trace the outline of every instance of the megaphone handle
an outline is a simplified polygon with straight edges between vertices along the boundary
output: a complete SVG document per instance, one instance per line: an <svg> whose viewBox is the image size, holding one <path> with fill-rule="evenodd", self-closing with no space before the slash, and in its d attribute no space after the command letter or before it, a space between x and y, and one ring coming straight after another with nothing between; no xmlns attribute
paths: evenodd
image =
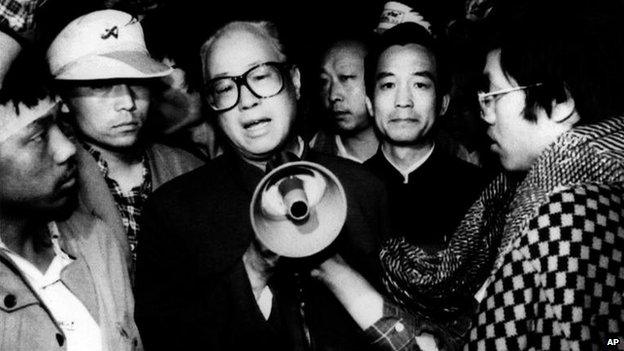
<svg viewBox="0 0 624 351"><path fill-rule="evenodd" d="M296 297L299 311L299 315L301 320L302 331L306 342L305 349L308 351L313 351L313 341L311 335L310 330L307 324L306 314L305 310L306 304L304 289L304 285L301 276L301 272L294 272L294 277L296 292Z"/></svg>

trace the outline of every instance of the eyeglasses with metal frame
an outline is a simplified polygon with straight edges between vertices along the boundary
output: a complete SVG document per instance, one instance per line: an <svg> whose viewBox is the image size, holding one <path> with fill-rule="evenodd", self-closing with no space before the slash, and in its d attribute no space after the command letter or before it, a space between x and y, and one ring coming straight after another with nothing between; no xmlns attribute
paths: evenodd
<svg viewBox="0 0 624 351"><path fill-rule="evenodd" d="M491 112L494 107L496 102L503 96L507 94L512 92L524 90L536 87L542 85L542 83L537 83L529 85L515 87L504 89L498 90L491 92L477 92L478 99L482 114Z"/></svg>

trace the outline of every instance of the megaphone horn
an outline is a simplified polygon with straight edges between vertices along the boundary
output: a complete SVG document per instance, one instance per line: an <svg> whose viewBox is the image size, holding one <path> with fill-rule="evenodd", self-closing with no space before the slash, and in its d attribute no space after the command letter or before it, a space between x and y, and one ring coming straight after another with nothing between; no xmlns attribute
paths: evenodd
<svg viewBox="0 0 624 351"><path fill-rule="evenodd" d="M254 192L250 206L251 223L258 240L270 250L281 256L290 257L307 257L319 252L331 244L339 234L346 218L347 203L345 193L341 183L333 173L321 165L306 161L297 161L284 164L274 169L261 180Z"/></svg>

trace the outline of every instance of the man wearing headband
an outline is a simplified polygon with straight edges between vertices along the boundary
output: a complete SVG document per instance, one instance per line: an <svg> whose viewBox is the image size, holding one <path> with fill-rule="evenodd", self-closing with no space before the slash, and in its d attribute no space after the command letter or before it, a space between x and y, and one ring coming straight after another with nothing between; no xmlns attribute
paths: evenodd
<svg viewBox="0 0 624 351"><path fill-rule="evenodd" d="M16 60L7 75L0 93L0 226L0 340L0 349L17 351L36 350L93 350L102 351L133 350L140 346L138 331L133 319L133 300L128 273L125 251L114 238L116 234L103 219L95 216L92 209L86 207L85 188L90 183L76 155L76 147L63 131L59 120L60 106L43 82L44 77L45 63L33 60L24 51Z"/></svg>
<svg viewBox="0 0 624 351"><path fill-rule="evenodd" d="M310 144L313 149L346 158L360 163L370 158L377 151L378 143L371 117L366 108L366 96L364 80L364 61L367 51L367 46L364 41L356 38L345 38L332 43L322 57L320 77L321 101L327 120L324 124L328 124L325 130L319 131L311 141Z"/></svg>
<svg viewBox="0 0 624 351"><path fill-rule="evenodd" d="M200 165L201 161L184 151L151 142L142 134L148 115L150 103L150 91L156 84L158 79L171 74L171 68L151 58L146 48L142 28L137 19L126 13L114 10L103 10L90 13L73 20L57 36L48 49L47 55L49 67L59 87L64 106L71 116L71 122L82 146L95 158L119 211L126 233L133 264L136 259L136 246L140 229L139 222L143 205L150 193L165 182Z"/></svg>
<svg viewBox="0 0 624 351"><path fill-rule="evenodd" d="M346 221L334 246L365 278L378 282L376 253L384 230L385 193L381 183L359 165L341 158L308 150L294 129L301 84L299 69L290 61L274 26L267 22L231 22L220 29L201 47L205 99L228 143L225 152L202 167L171 182L156 192L145 207L144 226L137 266L137 321L147 347L157 350L184 349L199 345L211 350L362 350L364 346L357 327L331 294L321 285L309 278L303 262L276 257L260 247L255 241L250 215L250 204L254 190L266 172L282 158L293 159L297 157L320 164L334 173L344 187L347 203ZM292 275L300 266L301 274Z"/></svg>

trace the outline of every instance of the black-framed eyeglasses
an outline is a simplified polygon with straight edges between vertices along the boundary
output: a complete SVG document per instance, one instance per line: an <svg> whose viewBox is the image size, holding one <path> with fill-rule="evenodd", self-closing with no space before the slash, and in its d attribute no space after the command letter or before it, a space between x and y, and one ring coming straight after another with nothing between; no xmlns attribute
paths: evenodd
<svg viewBox="0 0 624 351"><path fill-rule="evenodd" d="M205 84L204 91L206 99L209 105L214 111L219 112L231 109L239 103L241 86L244 85L256 97L262 99L269 98L278 94L284 89L284 70L287 64L284 62L266 62L256 65L241 75L232 77L221 77L210 80Z"/></svg>

